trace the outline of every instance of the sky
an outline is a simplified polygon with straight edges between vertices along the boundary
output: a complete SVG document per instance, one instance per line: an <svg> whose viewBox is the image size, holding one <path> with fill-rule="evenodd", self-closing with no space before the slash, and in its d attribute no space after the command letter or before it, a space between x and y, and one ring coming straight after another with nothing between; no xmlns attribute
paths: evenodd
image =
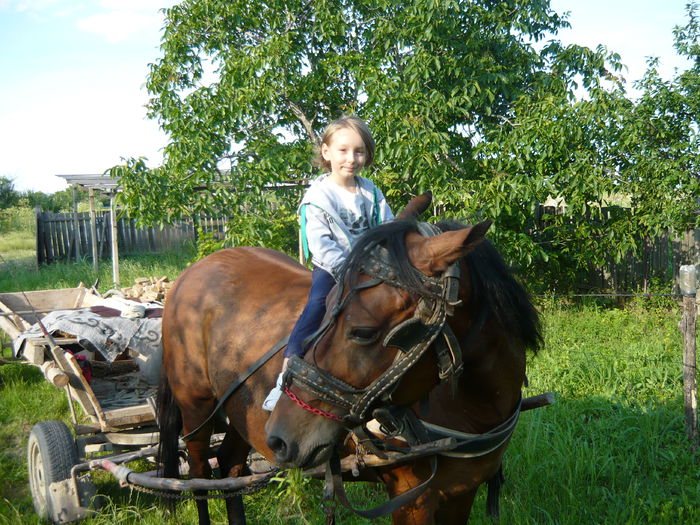
<svg viewBox="0 0 700 525"><path fill-rule="evenodd" d="M148 72L148 64L158 60L163 18L161 10L179 2L166 0L0 0L0 175L12 179L17 191L29 190L50 193L67 188L58 174L98 174L121 162L122 158L145 156L150 166L158 166L166 139L155 121L146 119L147 93L144 86ZM592 47L602 44L621 55L622 62L629 67L622 75L630 82L643 76L648 56L661 58L660 73L665 78L672 78L675 68L685 69L689 64L673 50L673 27L686 23L686 0L551 0L551 7L559 13L568 12L571 29L563 30L557 37L567 44L575 43Z"/></svg>

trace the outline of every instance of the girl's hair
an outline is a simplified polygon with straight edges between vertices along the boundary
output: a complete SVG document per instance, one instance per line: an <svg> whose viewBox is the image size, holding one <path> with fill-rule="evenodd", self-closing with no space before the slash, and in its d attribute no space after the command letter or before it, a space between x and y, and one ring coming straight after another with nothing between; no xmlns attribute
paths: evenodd
<svg viewBox="0 0 700 525"><path fill-rule="evenodd" d="M326 127L321 140L321 145L325 144L329 145L332 137L336 132L342 129L351 129L358 133L364 142L366 153L364 167L368 167L373 163L374 159L376 145L368 126L363 120L355 116L344 116L333 121ZM325 170L331 170L330 162L324 159L321 153L320 147L318 147L312 164Z"/></svg>

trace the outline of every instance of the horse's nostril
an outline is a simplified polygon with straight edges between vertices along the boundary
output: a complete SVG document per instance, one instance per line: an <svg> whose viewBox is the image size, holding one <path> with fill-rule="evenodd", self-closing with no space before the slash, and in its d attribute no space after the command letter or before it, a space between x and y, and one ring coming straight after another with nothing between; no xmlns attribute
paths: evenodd
<svg viewBox="0 0 700 525"><path fill-rule="evenodd" d="M287 450L287 446L284 440L274 435L269 435L266 441L269 448L276 454L278 461L283 461L285 458Z"/></svg>

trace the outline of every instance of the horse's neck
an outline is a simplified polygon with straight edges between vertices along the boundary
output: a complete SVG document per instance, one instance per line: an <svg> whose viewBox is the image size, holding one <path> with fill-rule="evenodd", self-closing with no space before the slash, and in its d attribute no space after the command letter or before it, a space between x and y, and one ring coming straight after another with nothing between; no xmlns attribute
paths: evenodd
<svg viewBox="0 0 700 525"><path fill-rule="evenodd" d="M525 353L516 343L503 337L503 332L496 327L492 327L486 324L482 336L472 341L469 348L463 348L464 356L464 369L459 379L453 397L451 384L439 384L430 397L430 417L441 420L434 422L466 432L483 432L498 425L509 417L518 401L525 375Z"/></svg>

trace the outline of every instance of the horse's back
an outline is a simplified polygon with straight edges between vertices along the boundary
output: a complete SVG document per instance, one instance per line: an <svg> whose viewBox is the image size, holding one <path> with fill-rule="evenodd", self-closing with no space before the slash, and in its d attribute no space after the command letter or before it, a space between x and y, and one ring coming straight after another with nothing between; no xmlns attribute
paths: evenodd
<svg viewBox="0 0 700 525"><path fill-rule="evenodd" d="M164 322L184 321L190 316L200 317L203 310L220 307L224 303L228 304L244 299L248 300L279 295L286 285L297 283L303 287L309 287L310 275L308 271L289 257L279 252L263 248L243 247L226 249L216 252L188 267L177 280L168 296L168 300L164 311Z"/></svg>
<svg viewBox="0 0 700 525"><path fill-rule="evenodd" d="M216 393L237 373L244 369L290 331L304 304L311 281L310 272L286 255L269 249L249 247L236 247L219 251L188 267L177 280L167 298L163 316L163 339L164 365L171 380L175 378L198 385L203 389L212 389Z"/></svg>

